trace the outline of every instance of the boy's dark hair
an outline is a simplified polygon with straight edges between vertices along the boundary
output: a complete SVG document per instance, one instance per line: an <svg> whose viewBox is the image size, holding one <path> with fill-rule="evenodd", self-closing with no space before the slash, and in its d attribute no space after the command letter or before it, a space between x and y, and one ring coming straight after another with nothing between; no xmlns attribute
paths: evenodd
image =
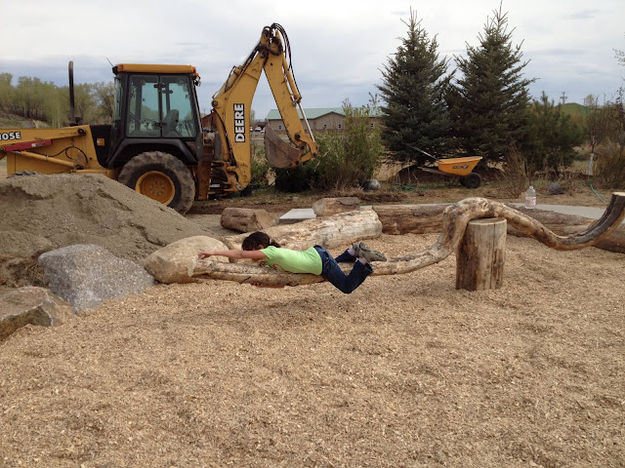
<svg viewBox="0 0 625 468"><path fill-rule="evenodd" d="M280 247L280 245L272 240L265 232L256 231L245 238L242 243L242 250L250 251L251 250L259 250L265 248L269 246Z"/></svg>

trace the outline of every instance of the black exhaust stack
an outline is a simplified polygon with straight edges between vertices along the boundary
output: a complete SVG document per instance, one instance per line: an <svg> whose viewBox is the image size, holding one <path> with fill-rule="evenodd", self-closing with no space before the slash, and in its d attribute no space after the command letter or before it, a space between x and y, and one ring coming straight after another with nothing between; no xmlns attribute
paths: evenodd
<svg viewBox="0 0 625 468"><path fill-rule="evenodd" d="M76 126L80 124L81 118L75 116L75 101L74 90L73 67L73 61L70 61L68 66L69 82L69 97L70 101L69 118L69 126Z"/></svg>

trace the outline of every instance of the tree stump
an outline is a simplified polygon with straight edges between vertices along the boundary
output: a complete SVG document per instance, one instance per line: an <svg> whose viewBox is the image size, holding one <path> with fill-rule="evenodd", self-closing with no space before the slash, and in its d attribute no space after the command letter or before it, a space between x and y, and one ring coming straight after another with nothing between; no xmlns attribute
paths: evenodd
<svg viewBox="0 0 625 468"><path fill-rule="evenodd" d="M456 289L479 290L500 288L503 282L503 274L505 258L505 245L507 225L506 219L500 218L484 218L472 220L468 223L464 236L458 247L457 256Z"/></svg>

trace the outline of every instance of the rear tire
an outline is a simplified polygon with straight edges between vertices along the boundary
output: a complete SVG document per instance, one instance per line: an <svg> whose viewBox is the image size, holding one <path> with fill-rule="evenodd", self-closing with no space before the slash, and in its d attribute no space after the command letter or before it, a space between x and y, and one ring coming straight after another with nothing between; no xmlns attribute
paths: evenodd
<svg viewBox="0 0 625 468"><path fill-rule="evenodd" d="M481 178L479 174L472 172L468 174L468 175L461 178L461 184L466 187L472 189L478 188L480 186L481 182Z"/></svg>
<svg viewBox="0 0 625 468"><path fill-rule="evenodd" d="M189 169L177 158L170 154L156 151L137 154L125 164L120 173L117 180L135 191L166 205L182 214L186 213L192 206L195 196L195 182Z"/></svg>

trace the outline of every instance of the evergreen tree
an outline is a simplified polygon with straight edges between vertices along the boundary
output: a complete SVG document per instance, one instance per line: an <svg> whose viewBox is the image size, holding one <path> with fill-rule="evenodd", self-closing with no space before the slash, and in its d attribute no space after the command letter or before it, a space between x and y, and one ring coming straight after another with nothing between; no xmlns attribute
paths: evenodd
<svg viewBox="0 0 625 468"><path fill-rule="evenodd" d="M451 145L450 132L450 124L445 96L451 76L446 76L448 63L447 59L440 59L437 51L438 43L435 36L431 41L416 15L411 9L409 21L404 23L408 26L408 32L395 54L382 69L383 83L378 88L385 103L381 108L384 126L382 137L387 149L393 152L397 160L422 160L424 156L414 148L419 148L430 153L439 153L447 151Z"/></svg>
<svg viewBox="0 0 625 468"><path fill-rule="evenodd" d="M522 150L527 143L528 129L528 108L530 101L528 85L535 80L523 78L522 71L529 61L522 61L521 44L513 46L511 42L512 34L507 27L507 13L502 13L500 5L499 11L495 9L493 18L488 18L484 27L484 33L478 35L479 47L474 47L467 44L467 57L454 57L463 76L457 80L448 96L455 134L464 150L468 153L481 155L489 160L501 160L512 146Z"/></svg>

